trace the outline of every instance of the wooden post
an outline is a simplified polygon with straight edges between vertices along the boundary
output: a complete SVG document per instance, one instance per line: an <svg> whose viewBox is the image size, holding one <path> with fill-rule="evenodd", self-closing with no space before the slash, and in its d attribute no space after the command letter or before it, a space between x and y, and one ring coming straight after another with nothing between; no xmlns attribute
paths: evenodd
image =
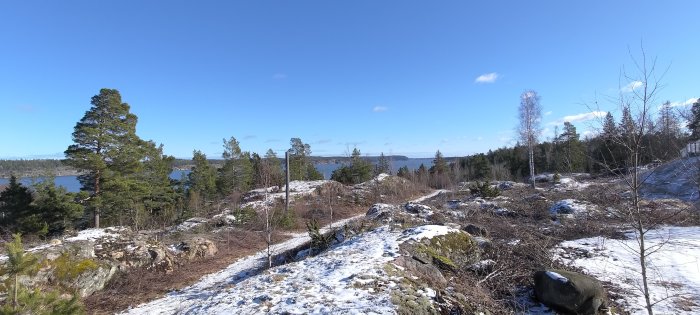
<svg viewBox="0 0 700 315"><path fill-rule="evenodd" d="M289 206L289 193L290 173L290 164L289 160L290 156L290 152L286 150L285 154L286 172L286 180L285 201L285 215L287 215Z"/></svg>

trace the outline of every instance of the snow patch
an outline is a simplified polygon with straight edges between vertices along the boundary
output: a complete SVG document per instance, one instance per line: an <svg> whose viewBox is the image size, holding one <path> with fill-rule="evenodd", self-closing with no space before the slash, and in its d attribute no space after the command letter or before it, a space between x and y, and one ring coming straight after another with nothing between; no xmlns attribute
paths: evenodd
<svg viewBox="0 0 700 315"><path fill-rule="evenodd" d="M647 258L649 263L648 267L651 299L652 303L659 302L654 307L655 312L661 314L697 314L700 310L700 258L700 227L665 227L647 232L645 240L647 248L658 250ZM627 239L619 240L596 237L563 242L554 251L556 258L565 263L582 269L599 280L611 282L623 290L621 303L633 314L646 314L644 298L639 289L641 285L641 275L638 256L633 250L639 246L633 233L627 233ZM684 299L687 309L681 309L678 305Z"/></svg>
<svg viewBox="0 0 700 315"><path fill-rule="evenodd" d="M240 260L220 272L205 277L196 284L181 290L173 292L158 300L127 310L125 314L247 314L259 313L318 314L395 314L395 307L391 302L390 289L396 286L397 279L387 275L382 267L399 255L399 246L402 242L436 236L459 231L445 226L427 225L400 232L394 231L388 226L383 226L342 243L319 255L300 261L272 268L256 276L255 268L264 263L264 253ZM433 289L424 289L423 294L429 297L437 295ZM283 243L283 247L292 248L289 243L296 243L296 238Z"/></svg>
<svg viewBox="0 0 700 315"><path fill-rule="evenodd" d="M546 271L546 275L552 279L563 283L566 283L570 280L558 273L551 271Z"/></svg>

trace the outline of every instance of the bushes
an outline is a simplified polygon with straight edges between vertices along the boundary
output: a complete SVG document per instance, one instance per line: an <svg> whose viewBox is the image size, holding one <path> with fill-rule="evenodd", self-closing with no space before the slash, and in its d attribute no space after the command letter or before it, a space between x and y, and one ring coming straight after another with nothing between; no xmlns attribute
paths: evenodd
<svg viewBox="0 0 700 315"><path fill-rule="evenodd" d="M470 192L472 195L476 195L480 196L484 198L491 198L496 197L500 195L500 191L495 187L491 187L489 181L480 182L478 181L469 187Z"/></svg>
<svg viewBox="0 0 700 315"><path fill-rule="evenodd" d="M320 231L319 225L317 220L313 219L306 223L308 233L311 240L311 249L317 253L326 249L331 245L334 238L334 233L330 233L323 235Z"/></svg>

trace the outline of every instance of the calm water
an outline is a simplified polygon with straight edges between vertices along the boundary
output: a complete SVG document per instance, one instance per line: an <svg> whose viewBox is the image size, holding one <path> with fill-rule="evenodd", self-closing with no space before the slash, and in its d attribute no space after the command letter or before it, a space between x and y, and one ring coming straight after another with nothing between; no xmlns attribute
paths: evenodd
<svg viewBox="0 0 700 315"><path fill-rule="evenodd" d="M400 167L407 166L409 170L415 170L423 163L428 169L432 164L432 158L420 158L397 161L391 161L392 170L395 175ZM56 176L55 181L56 185L62 186L71 192L78 192L81 186L76 176ZM342 164L334 163L330 163L326 164L317 164L316 167L324 176L324 178L329 179L333 171L342 166ZM175 170L170 174L170 178L178 180L185 176L189 173L189 170ZM21 178L20 182L24 185L28 186L38 181L42 181L44 178ZM0 178L0 185L5 185L9 183L9 178Z"/></svg>

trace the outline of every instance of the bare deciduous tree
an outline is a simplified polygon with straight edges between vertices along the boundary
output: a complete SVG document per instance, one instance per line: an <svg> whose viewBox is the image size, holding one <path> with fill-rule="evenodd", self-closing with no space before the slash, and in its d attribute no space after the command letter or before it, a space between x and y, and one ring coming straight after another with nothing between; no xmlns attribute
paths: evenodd
<svg viewBox="0 0 700 315"><path fill-rule="evenodd" d="M528 149L529 165L531 186L535 189L534 148L538 141L538 137L541 131L540 123L542 114L542 109L540 103L540 98L536 91L532 90L527 90L521 94L520 98L519 115L519 119L520 123L518 127L518 133L521 140L527 145Z"/></svg>
<svg viewBox="0 0 700 315"><path fill-rule="evenodd" d="M650 121L653 107L658 104L656 99L661 87L660 80L663 75L658 76L655 59L648 59L642 47L640 60L630 54L635 69L632 74L622 70L619 94L615 100L622 111L623 117L619 132L615 133L605 130L606 122L602 121L603 131L610 141L604 145L614 158L613 151L622 149L624 161L604 161L601 166L609 172L618 175L624 185L630 191L630 200L623 207L619 214L620 218L633 230L638 246L629 249L639 258L641 281L640 288L645 300L645 307L649 315L653 315L653 306L659 301L652 301L649 285L650 256L661 249L667 242L651 245L646 242L647 233L656 228L666 220L679 214L679 211L670 211L659 216L653 215L647 210L642 207L640 194L642 186L648 178L654 174L654 170L647 171L642 169L641 157L644 150L651 150L644 141L652 131ZM620 164L627 166L623 172L614 168Z"/></svg>

